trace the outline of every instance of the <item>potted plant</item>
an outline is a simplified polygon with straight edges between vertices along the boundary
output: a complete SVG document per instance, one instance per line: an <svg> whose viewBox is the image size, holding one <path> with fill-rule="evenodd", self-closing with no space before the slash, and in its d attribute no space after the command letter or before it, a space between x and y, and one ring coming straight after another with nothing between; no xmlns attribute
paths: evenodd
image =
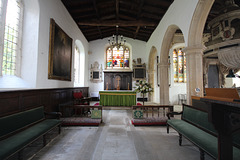
<svg viewBox="0 0 240 160"><path fill-rule="evenodd" d="M142 93L143 97L143 106L144 104L144 97L146 93L148 93L153 92L153 88L152 88L150 83L149 83L144 80L139 80L138 84L137 82L136 84L135 91L141 93Z"/></svg>

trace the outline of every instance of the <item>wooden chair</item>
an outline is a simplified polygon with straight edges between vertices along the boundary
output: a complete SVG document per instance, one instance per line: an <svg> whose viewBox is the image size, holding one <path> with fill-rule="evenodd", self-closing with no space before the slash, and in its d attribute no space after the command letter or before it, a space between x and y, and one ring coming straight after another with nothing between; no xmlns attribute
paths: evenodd
<svg viewBox="0 0 240 160"><path fill-rule="evenodd" d="M74 105L89 105L90 103L91 98L89 97L84 97L81 91L79 92L73 92L73 97Z"/></svg>
<svg viewBox="0 0 240 160"><path fill-rule="evenodd" d="M90 102L91 98L89 97L83 97L83 95L81 91L77 92L75 92L77 91L73 92L73 101L74 105L90 105ZM89 109L85 110L86 109L78 109L77 108L76 113L81 115L82 114L87 114L91 111Z"/></svg>

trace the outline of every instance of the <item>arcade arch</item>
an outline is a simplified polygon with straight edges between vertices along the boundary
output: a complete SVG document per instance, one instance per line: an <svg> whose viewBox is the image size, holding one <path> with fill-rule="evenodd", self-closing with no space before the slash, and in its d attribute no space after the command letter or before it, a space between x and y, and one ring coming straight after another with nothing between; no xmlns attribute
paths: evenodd
<svg viewBox="0 0 240 160"><path fill-rule="evenodd" d="M203 96L203 76L202 61L202 57L204 46L202 43L202 39L204 27L210 10L215 0L199 0L193 15L189 30L189 33L188 37L187 46L184 50L186 54L187 68L187 103L190 103L191 96L196 95L195 89L198 88L202 91L197 95ZM164 35L163 42L161 46L160 59L159 70L160 76L159 74L160 84L160 104L169 104L169 89L168 58L168 54L171 47L171 44L174 34L179 27L175 25L169 25Z"/></svg>

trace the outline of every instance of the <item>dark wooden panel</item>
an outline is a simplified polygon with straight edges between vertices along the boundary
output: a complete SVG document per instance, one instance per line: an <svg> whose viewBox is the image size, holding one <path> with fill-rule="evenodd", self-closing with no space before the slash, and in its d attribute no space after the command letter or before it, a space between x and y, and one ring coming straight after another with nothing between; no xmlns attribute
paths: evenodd
<svg viewBox="0 0 240 160"><path fill-rule="evenodd" d="M19 103L19 96L14 96L16 95L9 97L1 97L0 100L0 114L2 115L6 115L7 113L11 113L18 112L20 110Z"/></svg>
<svg viewBox="0 0 240 160"><path fill-rule="evenodd" d="M132 90L132 72L104 72L104 90L108 89L109 90L117 90L118 82L119 84L120 90Z"/></svg>
<svg viewBox="0 0 240 160"><path fill-rule="evenodd" d="M27 94L29 95L24 95L21 97L22 101L21 100L22 105L22 109L24 110L27 109L35 107L33 106L37 106L41 105L41 101L39 100L41 100L39 95L37 94Z"/></svg>
<svg viewBox="0 0 240 160"><path fill-rule="evenodd" d="M65 103L73 100L73 96L72 93L77 91L81 91L82 92L84 97L88 97L88 87L79 87L75 88L66 88L46 89L38 89L26 90L6 91L0 91L0 117L25 110L30 108L34 108L42 105L44 106L46 111L57 111L58 109L58 105L61 103Z"/></svg>

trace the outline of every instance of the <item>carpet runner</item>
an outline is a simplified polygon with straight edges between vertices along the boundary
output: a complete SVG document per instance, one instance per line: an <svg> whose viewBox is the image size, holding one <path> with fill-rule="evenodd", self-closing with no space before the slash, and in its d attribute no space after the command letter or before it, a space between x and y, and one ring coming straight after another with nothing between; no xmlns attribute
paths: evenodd
<svg viewBox="0 0 240 160"><path fill-rule="evenodd" d="M131 121L134 126L159 126L166 125L167 121L168 118L166 117L151 117L149 118L138 118L140 119L133 118Z"/></svg>
<svg viewBox="0 0 240 160"><path fill-rule="evenodd" d="M62 122L62 126L97 126L101 124L101 119L94 119L86 117L67 117L65 118L61 118Z"/></svg>

